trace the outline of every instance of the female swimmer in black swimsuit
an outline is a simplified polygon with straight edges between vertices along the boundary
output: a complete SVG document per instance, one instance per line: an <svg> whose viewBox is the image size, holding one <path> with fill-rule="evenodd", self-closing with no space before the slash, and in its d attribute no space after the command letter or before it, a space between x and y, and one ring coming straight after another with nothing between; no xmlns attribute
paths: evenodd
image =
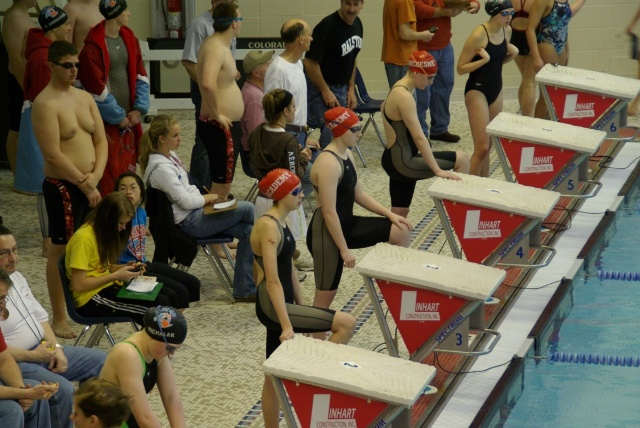
<svg viewBox="0 0 640 428"><path fill-rule="evenodd" d="M423 89L432 84L437 71L437 64L432 55L424 51L414 51L409 59L409 69L405 76L394 84L381 107L387 145L382 157L382 165L389 178L389 189L393 213L407 217L417 181L435 176L452 179L460 179L457 175L450 172L450 170L469 174L469 156L461 151L432 151L428 139L423 132L418 120L418 115L413 93L415 89Z"/></svg>
<svg viewBox="0 0 640 428"><path fill-rule="evenodd" d="M257 219L252 231L250 240L254 258L254 280L258 286L256 306L256 314L263 325L267 328L266 353L267 358L275 351L281 342L293 338L295 332L301 333L332 332L329 341L345 344L351 339L355 326L355 318L348 313L302 305L302 294L297 276L292 268L292 258L296 244L285 220L290 212L297 210L300 206L304 197L299 179L292 171L280 168L269 171L259 183L259 188L262 194L273 200L273 206ZM279 413L278 404L271 380L265 377L262 396L262 409L266 428L277 427Z"/></svg>
<svg viewBox="0 0 640 428"><path fill-rule="evenodd" d="M485 23L475 28L467 39L459 58L457 68L458 74L470 74L465 89L465 104L467 108L471 131L474 142L474 150L471 160L470 172L474 175L488 177L489 175L491 144L485 128L502 110L503 105L502 84L502 66L514 58L518 53L518 49L509 42L511 35L511 29L509 25L514 12L510 0L488 0L485 4L485 9L491 18Z"/></svg>

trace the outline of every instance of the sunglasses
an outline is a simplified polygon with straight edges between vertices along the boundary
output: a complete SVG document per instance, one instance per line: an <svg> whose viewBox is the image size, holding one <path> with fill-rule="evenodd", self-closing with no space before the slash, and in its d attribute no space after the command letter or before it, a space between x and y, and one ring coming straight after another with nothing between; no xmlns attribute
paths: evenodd
<svg viewBox="0 0 640 428"><path fill-rule="evenodd" d="M510 16L514 16L516 12L512 10L513 11L504 11L500 12L500 15L504 17Z"/></svg>
<svg viewBox="0 0 640 428"><path fill-rule="evenodd" d="M54 62L52 61L53 64L63 67L63 68L68 70L75 67L77 69L81 68L80 67L80 62L73 63L71 62L66 62L62 63Z"/></svg>
<svg viewBox="0 0 640 428"><path fill-rule="evenodd" d="M160 317L156 316L156 319L157 325L159 329L162 334L163 339L165 343L165 348L168 353L172 355L179 349L178 347L170 345L166 340L166 339L162 326L161 327ZM159 313L160 306L158 306L158 310L155 312Z"/></svg>
<svg viewBox="0 0 640 428"><path fill-rule="evenodd" d="M291 195L296 196L297 196L303 191L301 187L297 187L297 188L290 192Z"/></svg>

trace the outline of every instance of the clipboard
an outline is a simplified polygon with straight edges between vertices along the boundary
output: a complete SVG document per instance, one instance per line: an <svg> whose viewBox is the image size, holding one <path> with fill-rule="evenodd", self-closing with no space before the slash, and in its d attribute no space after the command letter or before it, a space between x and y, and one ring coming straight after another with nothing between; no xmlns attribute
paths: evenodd
<svg viewBox="0 0 640 428"><path fill-rule="evenodd" d="M129 282L121 287L117 294L117 297L122 298L138 300L152 301L155 300L163 284L160 282L158 282L152 291L142 293L140 292L131 291L127 289Z"/></svg>
<svg viewBox="0 0 640 428"><path fill-rule="evenodd" d="M217 209L212 205L206 205L203 209L203 213L206 215L215 214L227 211L234 210L237 208L237 200L235 200L233 204L234 205L232 205L228 207Z"/></svg>

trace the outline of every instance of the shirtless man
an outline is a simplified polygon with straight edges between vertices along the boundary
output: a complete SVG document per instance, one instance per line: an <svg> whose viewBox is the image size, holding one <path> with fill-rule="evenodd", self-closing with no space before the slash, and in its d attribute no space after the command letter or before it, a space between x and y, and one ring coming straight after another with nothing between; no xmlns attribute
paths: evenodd
<svg viewBox="0 0 640 428"><path fill-rule="evenodd" d="M71 29L67 40L71 42L76 48L80 52L84 46L84 41L90 29L104 19L99 10L99 6L100 0L72 0L63 7L68 16Z"/></svg>
<svg viewBox="0 0 640 428"><path fill-rule="evenodd" d="M103 174L107 158L107 142L102 120L96 104L89 93L73 87L78 71L78 52L72 44L66 41L54 41L49 48L48 58L51 69L51 80L34 101L32 109L33 129L44 158L44 176L43 190L49 221L49 233L52 243L46 266L46 277L53 314L51 326L58 337L72 338L76 336L66 321L65 301L57 265L59 258L65 253L67 241L81 225L86 214L102 199L96 187Z"/></svg>
<svg viewBox="0 0 640 428"><path fill-rule="evenodd" d="M214 34L208 37L202 45L198 54L197 80L202 97L201 114L197 124L197 130L203 141L207 152L212 183L211 192L219 195L222 199L226 199L229 194L235 168L233 142L230 129L233 121L240 121L244 112L244 106L240 89L236 82L237 68L230 49L232 38L239 36L242 20L238 6L234 3L220 3L214 7L212 15L214 22Z"/></svg>
<svg viewBox="0 0 640 428"><path fill-rule="evenodd" d="M2 29L2 37L8 52L9 66L9 72L7 79L8 95L6 99L9 105L9 130L6 143L7 156L11 170L15 173L17 150L19 135L20 118L23 98L22 87L26 63L24 52L26 37L29 29L37 27L27 10L36 6L38 0L13 0L13 4L5 12Z"/></svg>

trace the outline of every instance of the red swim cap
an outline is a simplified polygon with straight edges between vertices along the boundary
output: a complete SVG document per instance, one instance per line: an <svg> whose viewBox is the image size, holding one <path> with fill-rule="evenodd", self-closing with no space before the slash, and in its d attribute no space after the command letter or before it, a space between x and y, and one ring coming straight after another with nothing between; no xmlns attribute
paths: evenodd
<svg viewBox="0 0 640 428"><path fill-rule="evenodd" d="M360 122L360 118L350 109L343 107L335 107L325 112L324 117L327 126L331 131L335 139L339 137L349 130L353 126Z"/></svg>
<svg viewBox="0 0 640 428"><path fill-rule="evenodd" d="M429 53L425 51L414 51L411 55L409 59L409 69L414 72L424 74L431 75L435 75L438 69L437 64L433 56Z"/></svg>
<svg viewBox="0 0 640 428"><path fill-rule="evenodd" d="M260 192L275 201L279 201L296 188L300 183L298 176L288 169L279 168L272 170L262 179L260 181L258 185Z"/></svg>

